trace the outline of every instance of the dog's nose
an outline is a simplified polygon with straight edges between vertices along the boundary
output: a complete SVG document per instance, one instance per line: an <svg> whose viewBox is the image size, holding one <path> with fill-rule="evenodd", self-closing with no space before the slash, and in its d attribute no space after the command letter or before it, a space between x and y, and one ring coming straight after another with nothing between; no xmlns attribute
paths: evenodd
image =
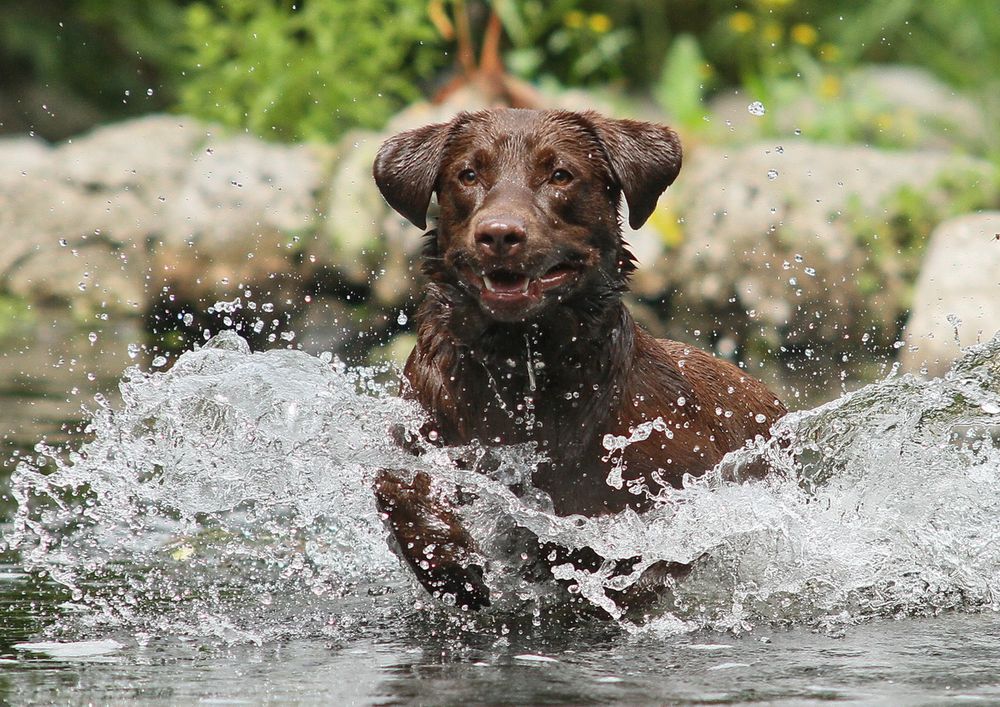
<svg viewBox="0 0 1000 707"><path fill-rule="evenodd" d="M524 224L520 219L512 218L490 218L478 223L475 233L475 241L480 251L487 255L498 257L513 255L521 248L526 239L526 230Z"/></svg>

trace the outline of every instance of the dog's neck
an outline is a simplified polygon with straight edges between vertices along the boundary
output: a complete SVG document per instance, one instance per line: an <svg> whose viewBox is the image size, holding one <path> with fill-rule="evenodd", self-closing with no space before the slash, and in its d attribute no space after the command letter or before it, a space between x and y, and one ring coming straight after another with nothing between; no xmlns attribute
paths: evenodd
<svg viewBox="0 0 1000 707"><path fill-rule="evenodd" d="M416 354L425 364L410 371L410 381L425 407L467 422L456 423L452 443L462 443L474 438L502 438L512 441L532 439L540 432L511 431L507 417L515 410L534 410L539 420L550 418L552 429L575 429L578 434L601 425L625 386L636 343L636 326L618 293L594 302L561 305L535 321L512 324L496 322L485 315L473 299L456 296L454 292L431 283L417 317L418 339ZM575 425L556 425L554 417L578 416L582 423Z"/></svg>
<svg viewBox="0 0 1000 707"><path fill-rule="evenodd" d="M479 364L511 381L521 377L531 377L527 372L532 369L536 378L552 381L567 377L576 378L572 371L606 369L609 362L622 355L629 356L633 345L633 321L618 292L610 289L598 294L590 294L582 301L561 304L528 321L508 323L494 320L475 301L452 288L431 284L424 306L417 316L420 321L432 319L447 332L452 345Z"/></svg>

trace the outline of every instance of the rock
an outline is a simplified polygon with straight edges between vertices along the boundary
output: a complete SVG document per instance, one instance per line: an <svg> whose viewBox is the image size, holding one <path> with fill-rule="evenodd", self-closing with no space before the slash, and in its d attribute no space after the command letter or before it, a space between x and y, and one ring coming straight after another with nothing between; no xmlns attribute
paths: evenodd
<svg viewBox="0 0 1000 707"><path fill-rule="evenodd" d="M323 158L319 151L308 146L287 146L271 144L246 136L212 138L187 165L166 204L160 245L172 255L192 248L205 258L229 262L238 259L244 260L255 247L276 247L292 250L298 238L312 227L316 216L316 198L324 184ZM283 234L284 242L274 242L273 234Z"/></svg>
<svg viewBox="0 0 1000 707"><path fill-rule="evenodd" d="M5 186L14 182L22 181L26 178L36 178L45 172L52 164L52 148L45 142L37 138L21 137L6 137L0 139L0 164L4 164L4 169L0 173L0 184Z"/></svg>
<svg viewBox="0 0 1000 707"><path fill-rule="evenodd" d="M334 271L354 285L371 285L373 273L378 270L388 251L386 237L390 238L398 245L404 245L408 242L419 244L420 231L399 217L386 219L390 212L372 179L372 165L383 136L371 131L357 131L347 135L339 147L339 157L331 179L319 238L309 252L320 263L332 267ZM411 233L411 238L406 238L402 233Z"/></svg>
<svg viewBox="0 0 1000 707"><path fill-rule="evenodd" d="M87 309L120 309L136 312L146 309L147 238L162 228L165 195L176 190L177 178L201 140L205 139L205 127L196 121L170 116L152 116L100 128L56 148L20 144L13 163L27 164L20 179L6 180L0 192L0 227L9 240L0 257L0 284L16 295L39 301L73 302Z"/></svg>
<svg viewBox="0 0 1000 707"><path fill-rule="evenodd" d="M40 249L21 264L6 282L8 292L35 302L48 303L70 303L78 315L85 317L94 312L109 310L125 310L137 314L143 313L146 302L145 281L145 258L142 252L131 253L97 238L77 243L75 247Z"/></svg>
<svg viewBox="0 0 1000 707"><path fill-rule="evenodd" d="M0 286L13 294L37 301L86 302L86 309L104 308L140 311L145 302L144 294L146 257L143 240L148 213L136 196L128 192L109 193L98 199L59 180L26 180L0 193L0 231L5 234L6 242L0 253Z"/></svg>
<svg viewBox="0 0 1000 707"><path fill-rule="evenodd" d="M56 149L54 157L59 166L59 177L93 194L122 191L139 192L141 197L150 197L155 200L175 193L178 182L202 146L217 132L218 128L189 117L168 115L151 115L97 128L89 134L69 140Z"/></svg>
<svg viewBox="0 0 1000 707"><path fill-rule="evenodd" d="M738 331L740 340L762 339L769 345L805 346L873 330L882 341L895 338L896 322L908 306L909 284L915 277L927 231L961 202L991 203L998 195L996 169L989 163L942 152L892 152L857 146L828 146L797 140L722 149L704 146L689 152L679 179L662 200L658 211L668 223L680 215L683 243L671 250L664 242L659 257L641 263L641 269L660 268L668 275L666 292L675 291L671 307L680 324L713 322L720 331Z"/></svg>
<svg viewBox="0 0 1000 707"><path fill-rule="evenodd" d="M209 299L240 283L268 283L278 273L299 276L304 269L298 259L316 224L318 196L326 184L328 151L320 146L287 146L267 143L247 136L228 137L209 125L180 116L149 116L104 127L53 148L29 140L0 140L0 160L16 168L0 175L0 229L5 235L5 247L0 250L0 285L19 295L42 300L89 301L91 306L147 311L151 302L161 295L164 283L191 300Z"/></svg>
<svg viewBox="0 0 1000 707"><path fill-rule="evenodd" d="M942 375L959 355L961 348L992 338L1000 329L1000 212L992 211L950 219L938 226L933 233L917 283L910 317L906 325L904 339L908 346L900 355L902 369L912 372L923 371L931 375Z"/></svg>

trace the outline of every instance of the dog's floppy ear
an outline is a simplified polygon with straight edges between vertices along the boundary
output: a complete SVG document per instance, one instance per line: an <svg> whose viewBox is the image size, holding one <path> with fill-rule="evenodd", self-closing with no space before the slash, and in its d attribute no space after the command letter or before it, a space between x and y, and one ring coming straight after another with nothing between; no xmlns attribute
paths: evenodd
<svg viewBox="0 0 1000 707"><path fill-rule="evenodd" d="M634 229L641 227L653 212L659 196L673 182L680 170L682 158L680 142L676 133L668 127L642 121L610 119L591 112L584 114L606 148L613 172L619 183L629 207L629 225Z"/></svg>
<svg viewBox="0 0 1000 707"><path fill-rule="evenodd" d="M419 228L426 228L427 211L432 193L435 189L443 152L453 122L429 125L395 135L384 142L378 152L373 165L373 175L380 192L391 207Z"/></svg>

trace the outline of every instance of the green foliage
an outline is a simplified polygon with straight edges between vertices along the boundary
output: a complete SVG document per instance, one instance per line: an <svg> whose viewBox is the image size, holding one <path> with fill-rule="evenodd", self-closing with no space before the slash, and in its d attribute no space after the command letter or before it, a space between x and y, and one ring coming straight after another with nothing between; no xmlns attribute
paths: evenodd
<svg viewBox="0 0 1000 707"><path fill-rule="evenodd" d="M15 297L0 294L0 341L28 332L34 327L36 320L34 313L25 301Z"/></svg>
<svg viewBox="0 0 1000 707"><path fill-rule="evenodd" d="M187 71L180 90L179 109L275 139L310 140L333 139L352 127L379 127L394 111L421 96L420 83L451 62L426 13L426 0L310 0L296 3L278 0L234 0L216 4L197 2L186 10L182 35L182 61Z"/></svg>
<svg viewBox="0 0 1000 707"><path fill-rule="evenodd" d="M686 128L702 127L703 103L713 90L737 87L769 107L765 127L774 113L807 97L820 107L809 135L830 140L859 140L905 147L911 133L898 123L888 130L876 96L845 102L845 80L857 66L875 62L907 63L926 68L955 85L1000 104L996 67L1000 65L1000 12L987 0L842 0L834 4L821 0L478 0L48 0L43 3L7 3L0 28L0 117L8 130L29 127L53 138L77 131L90 122L170 107L278 139L333 139L353 127L377 127L404 104L428 95L454 71L455 44L447 30L448 18L467 11L475 41L481 38L490 10L498 14L505 30L503 52L508 69L529 81L566 86L609 84L652 95ZM60 99L44 110L32 90L37 86ZM82 114L72 125L54 126L72 109Z"/></svg>
<svg viewBox="0 0 1000 707"><path fill-rule="evenodd" d="M887 272L906 285L906 294L901 301L908 305L912 294L911 289L916 280L931 232L940 223L950 218L975 211L1000 208L1000 171L985 172L981 170L967 169L944 174L927 188L917 189L911 186L902 186L885 200L879 213L867 211L856 203L849 208L846 218L852 223L857 244L869 254L869 269L858 274L862 290L873 294L884 287Z"/></svg>
<svg viewBox="0 0 1000 707"><path fill-rule="evenodd" d="M501 19L512 46L504 57L510 69L517 74L529 79L551 80L566 85L588 85L623 79L622 53L633 40L634 34L630 28L615 26L609 16L602 12L585 12L579 0L522 0L518 2L507 0L494 0L491 5Z"/></svg>
<svg viewBox="0 0 1000 707"><path fill-rule="evenodd" d="M681 125L691 130L698 130L706 117L705 104L704 100L707 93L707 83L711 76L711 68L704 59L696 39L690 35L681 35L674 42L669 52L658 84L653 87L653 95L662 108Z"/></svg>
<svg viewBox="0 0 1000 707"><path fill-rule="evenodd" d="M43 3L16 2L4 4L0 32L0 118L8 129L27 127L44 136L58 138L87 127L87 121L160 110L171 103L172 49L169 39L182 14L182 3L177 0L48 0ZM40 94L46 100L34 102Z"/></svg>

